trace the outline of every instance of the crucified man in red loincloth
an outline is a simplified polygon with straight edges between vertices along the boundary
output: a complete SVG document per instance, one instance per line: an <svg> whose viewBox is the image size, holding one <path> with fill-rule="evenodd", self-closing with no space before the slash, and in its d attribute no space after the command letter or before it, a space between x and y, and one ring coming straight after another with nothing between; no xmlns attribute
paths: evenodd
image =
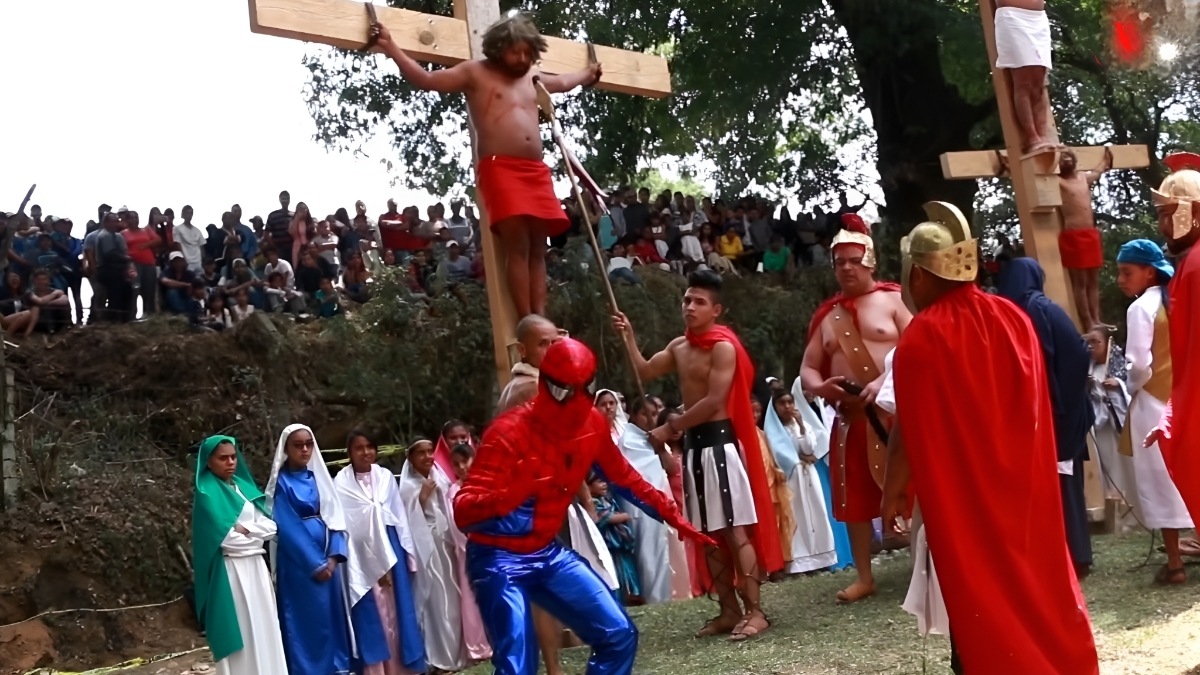
<svg viewBox="0 0 1200 675"><path fill-rule="evenodd" d="M445 70L427 70L396 46L387 28L378 23L372 28L379 47L398 64L403 78L422 90L465 94L477 143L477 180L480 197L507 254L506 275L518 317L545 313L546 285L545 255L548 237L562 234L570 223L554 193L549 167L544 163L534 79L538 78L550 93L565 93L582 85L593 86L601 77L600 63L574 74L550 75L541 73L535 63L548 46L532 21L521 13L497 21L485 34L482 47L487 59L466 61Z"/></svg>

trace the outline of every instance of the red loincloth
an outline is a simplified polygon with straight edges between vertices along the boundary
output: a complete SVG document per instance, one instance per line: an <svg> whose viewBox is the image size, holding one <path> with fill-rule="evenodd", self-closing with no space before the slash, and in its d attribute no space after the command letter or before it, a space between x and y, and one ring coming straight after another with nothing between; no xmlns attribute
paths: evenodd
<svg viewBox="0 0 1200 675"><path fill-rule="evenodd" d="M1056 465L1057 455L1047 375L1039 339L1028 317L1009 301L983 293L974 285L966 285L945 295L916 315L901 339L893 363L898 415L932 554L964 672L982 675L1053 673L1057 675L1098 675L1098 661L1088 615L1067 549Z"/></svg>
<svg viewBox="0 0 1200 675"><path fill-rule="evenodd" d="M735 375L727 400L727 411L741 447L758 521L752 528L752 540L760 568L769 574L784 569L783 553L774 515L774 507L764 464L762 453L754 451L759 448L758 434L750 399L754 376L754 367L735 333L727 327L719 325L700 335L688 331L684 334L690 345L710 351L719 342L729 342L734 346L737 357Z"/></svg>
<svg viewBox="0 0 1200 675"><path fill-rule="evenodd" d="M504 156L488 156L479 161L477 167L477 185L480 199L486 209L492 230L496 230L497 225L510 218L524 215L547 222L547 236L558 236L568 229L570 222L554 191L550 169L543 161Z"/></svg>
<svg viewBox="0 0 1200 675"><path fill-rule="evenodd" d="M1101 268L1103 264L1103 256L1100 232L1094 228L1064 230L1059 236L1059 246L1063 268L1087 270Z"/></svg>
<svg viewBox="0 0 1200 675"><path fill-rule="evenodd" d="M880 508L883 495L870 470L867 446L869 422L865 418L848 424L844 463L845 470L843 475L843 459L839 439L841 417L835 419L830 438L830 468L834 518L843 523L867 522L880 517Z"/></svg>
<svg viewBox="0 0 1200 675"><path fill-rule="evenodd" d="M1177 261L1176 272L1169 286L1169 311L1171 347L1172 385L1171 396L1161 422L1162 436L1159 445L1169 472L1183 499L1194 522L1200 522L1200 358L1195 358L1194 344L1200 337L1200 256L1193 249Z"/></svg>

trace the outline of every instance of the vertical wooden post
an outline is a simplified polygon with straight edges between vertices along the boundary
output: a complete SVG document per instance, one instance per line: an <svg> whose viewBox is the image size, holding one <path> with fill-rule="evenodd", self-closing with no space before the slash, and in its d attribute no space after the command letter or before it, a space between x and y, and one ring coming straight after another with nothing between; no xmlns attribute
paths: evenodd
<svg viewBox="0 0 1200 675"><path fill-rule="evenodd" d="M1069 316L1078 324L1078 316L1066 272L1062 266L1058 242L1058 237L1062 230L1061 214L1057 207L1062 204L1057 175L1057 153L1046 153L1021 161L1023 143L1022 132L1015 113L1010 73L1006 70L996 68L997 52L994 21L994 0L980 0L980 8L996 96L1000 114L1016 203L1021 225L1026 254L1038 261L1045 272L1045 295L1068 311ZM1052 113L1048 109L1050 136L1048 140L1058 142Z"/></svg>
<svg viewBox="0 0 1200 675"><path fill-rule="evenodd" d="M489 309L491 317L498 383L502 389L510 379L512 366L520 360L515 347L516 312L507 283L506 268L507 257L501 243L490 231L491 223L484 203L477 197L482 245L480 253L484 258ZM471 58L484 59L482 48L483 36L487 29L499 20L500 12L497 0L454 0L454 17L467 23ZM471 123L470 129L475 166L478 166L478 145L475 128Z"/></svg>
<svg viewBox="0 0 1200 675"><path fill-rule="evenodd" d="M2 499L0 499L0 506L10 508L16 499L19 488L19 469L16 452L14 421L14 405L15 391L13 371L7 367L5 356L6 346L0 336L0 481L2 481Z"/></svg>

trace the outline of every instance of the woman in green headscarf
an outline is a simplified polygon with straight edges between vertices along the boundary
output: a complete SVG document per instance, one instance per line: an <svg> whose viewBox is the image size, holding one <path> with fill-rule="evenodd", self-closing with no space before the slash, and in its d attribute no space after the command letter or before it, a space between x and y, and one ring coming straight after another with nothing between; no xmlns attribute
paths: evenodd
<svg viewBox="0 0 1200 675"><path fill-rule="evenodd" d="M263 556L263 545L276 535L276 526L266 511L265 497L255 484L233 437L213 435L201 445L197 462L192 520L196 607L198 617L206 632L218 675L279 675L287 672L277 614L275 595Z"/></svg>

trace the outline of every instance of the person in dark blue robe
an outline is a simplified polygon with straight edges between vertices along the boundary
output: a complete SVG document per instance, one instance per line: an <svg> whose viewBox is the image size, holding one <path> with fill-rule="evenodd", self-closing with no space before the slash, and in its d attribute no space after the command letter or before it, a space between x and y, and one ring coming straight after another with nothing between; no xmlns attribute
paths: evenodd
<svg viewBox="0 0 1200 675"><path fill-rule="evenodd" d="M1088 394L1088 382L1091 366L1090 354L1085 341L1064 309L1052 302L1043 292L1045 275L1039 264L1031 258L1017 258L1007 263L999 277L998 294L1012 301L1028 315L1040 339L1054 415L1055 431L1064 517L1069 548L1079 577L1086 576L1093 561L1085 496L1083 462L1088 459L1087 435L1094 423L1094 414Z"/></svg>
<svg viewBox="0 0 1200 675"><path fill-rule="evenodd" d="M274 553L280 623L289 675L335 675L349 672L351 657L350 605L347 601L343 567L348 555L345 519L335 487L310 429L303 425L290 425L280 436L271 476L266 489L273 517L278 527L277 549Z"/></svg>

